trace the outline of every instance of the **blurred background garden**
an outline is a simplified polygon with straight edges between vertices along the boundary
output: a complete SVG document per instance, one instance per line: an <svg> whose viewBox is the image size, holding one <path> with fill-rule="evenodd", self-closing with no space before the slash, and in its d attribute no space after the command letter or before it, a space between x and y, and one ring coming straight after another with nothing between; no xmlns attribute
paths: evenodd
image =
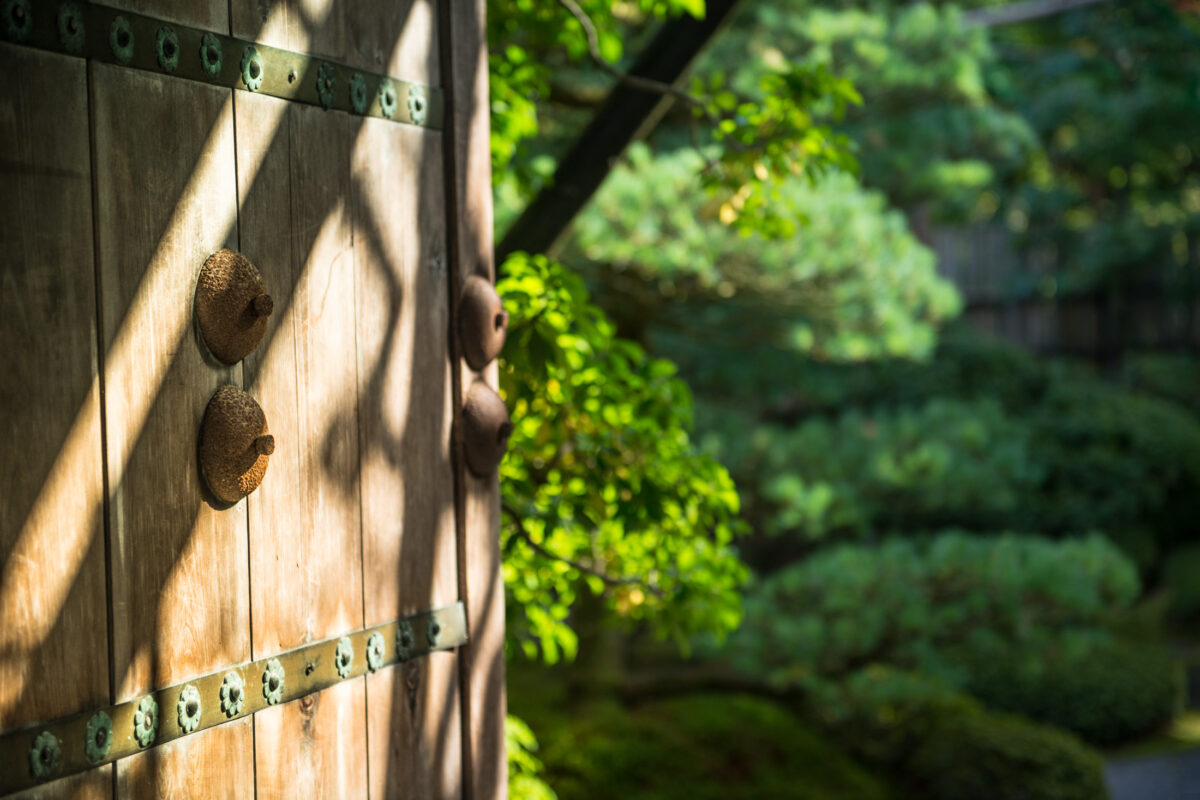
<svg viewBox="0 0 1200 800"><path fill-rule="evenodd" d="M517 798L1027 798L1031 800L1106 797L1106 768L1200 748L1200 575L1200 4L1192 0L741 0L705 42L670 106L639 121L637 142L602 168L603 184L541 249L512 234L539 195L562 185L573 145L589 125L622 112L605 99L678 19L715 13L700 0L488 0L499 288L512 318L500 382L516 426L501 473L508 628L510 793Z"/></svg>

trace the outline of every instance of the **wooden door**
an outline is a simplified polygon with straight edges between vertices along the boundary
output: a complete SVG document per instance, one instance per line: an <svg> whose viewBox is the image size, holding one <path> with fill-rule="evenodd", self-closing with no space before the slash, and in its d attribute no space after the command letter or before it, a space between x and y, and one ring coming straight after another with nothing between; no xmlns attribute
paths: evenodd
<svg viewBox="0 0 1200 800"><path fill-rule="evenodd" d="M490 798L504 796L503 596L499 578L497 481L468 471L461 436L463 397L476 384L496 385L495 364L472 370L462 358L456 308L466 278L493 278L483 3L472 0L111 0L102 4L5 0L2 15L0 114L0 751L0 790L33 796ZM275 444L260 485L236 503L217 500L197 453L209 400L223 386L238 387L258 403ZM218 359L195 315L197 281L207 258L225 248L253 262L273 302L260 342L232 364Z"/></svg>

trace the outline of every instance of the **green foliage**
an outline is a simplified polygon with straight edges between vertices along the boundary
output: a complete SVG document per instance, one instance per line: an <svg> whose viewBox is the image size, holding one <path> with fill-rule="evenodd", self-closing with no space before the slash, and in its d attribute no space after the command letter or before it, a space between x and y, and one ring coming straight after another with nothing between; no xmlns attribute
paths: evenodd
<svg viewBox="0 0 1200 800"><path fill-rule="evenodd" d="M934 721L930 734L915 751L906 765L906 772L920 797L935 800L1095 800L1108 796L1100 757L1072 736L1053 728L1034 724L1015 716L977 712L945 715Z"/></svg>
<svg viewBox="0 0 1200 800"><path fill-rule="evenodd" d="M1085 643L1106 638L1105 621L1116 611L1128 607L1139 594L1139 583L1133 566L1103 537L1061 542L1010 535L981 538L947 532L924 542L893 538L875 546L843 545L827 548L758 582L746 597L746 621L732 641L732 659L744 670L781 683L820 686L881 664L920 672L953 688L969 683L971 665L1005 650L1040 653L1052 643Z"/></svg>
<svg viewBox="0 0 1200 800"><path fill-rule="evenodd" d="M510 314L508 340L501 368L501 388L516 424L500 474L507 514L502 531L505 581L510 602L509 633L529 657L540 655L549 662L574 655L575 637L567 621L579 591L607 592L610 609L625 619L651 621L660 633L672 635L683 645L694 631L732 631L740 617L739 589L746 575L731 545L737 529L738 496L726 470L711 458L697 452L690 441L691 395L669 362L649 358L639 346L615 336L612 324L589 302L580 280L543 257L516 255L508 260L499 288Z"/></svg>
<svg viewBox="0 0 1200 800"><path fill-rule="evenodd" d="M644 705L630 711L612 707L591 710L591 714L576 716L565 730L554 732L545 751L547 774L563 800L608 800L615 797L635 797L647 800L823 800L830 798L881 799L891 796L885 785L834 748L792 714L770 701L744 696L693 695Z"/></svg>
<svg viewBox="0 0 1200 800"><path fill-rule="evenodd" d="M1192 625L1200 616L1200 543L1193 542L1180 547L1167 558L1164 565L1164 582L1169 593L1170 613L1178 620Z"/></svg>
<svg viewBox="0 0 1200 800"><path fill-rule="evenodd" d="M1021 168L1038 145L1030 126L1019 116L999 106L988 92L985 76L997 61L984 28L964 28L957 7L940 8L929 3L859 2L816 3L811 0L778 0L746 4L727 32L716 41L699 69L719 73L729 65L736 65L729 83L749 90L765 67L788 60L803 67L830 71L849 81L863 94L862 108L852 108L843 130L854 140L866 184L885 190L894 203L907 207L930 201L944 214L963 215L973 209L982 189Z"/></svg>
<svg viewBox="0 0 1200 800"><path fill-rule="evenodd" d="M1119 744L1163 727L1182 709L1183 666L1160 645L1146 642L1104 642L1081 648L1054 646L1043 652L1000 651L972 664L968 690L992 708L1014 712L1074 732L1092 744L1104 746Z"/></svg>
<svg viewBox="0 0 1200 800"><path fill-rule="evenodd" d="M865 761L886 768L906 786L908 796L950 800L1089 800L1107 797L1100 756L1071 734L1018 717L986 711L976 702L921 676L883 667L871 667L814 697L814 712L820 714L839 742Z"/></svg>
<svg viewBox="0 0 1200 800"><path fill-rule="evenodd" d="M935 273L933 255L912 237L901 214L888 211L882 196L862 190L849 175L830 175L815 184L794 180L779 184L774 214L805 223L804 234L775 241L757 233L745 234L726 224L723 203L708 202L698 174L704 161L690 149L654 158L646 147L633 147L626 164L615 168L589 208L576 221L568 262L607 291L621 293L607 304L622 325L635 325L653 314L661 325L675 327L683 337L711 344L713 329L742 342L772 343L818 357L846 360L926 354L932 347L937 326L959 311L958 293Z"/></svg>
<svg viewBox="0 0 1200 800"><path fill-rule="evenodd" d="M540 776L543 769L543 763L536 755L539 748L537 740L533 732L525 722L510 714L505 721L505 734L508 771L508 796L514 800L557 800L557 795Z"/></svg>
<svg viewBox="0 0 1200 800"><path fill-rule="evenodd" d="M1100 288L1132 290L1149 288L1183 301L1196 298L1195 266L1200 224L1200 125L1200 34L1195 17L1168 0L1146 0L1136 3L1104 3L1025 25L997 30L996 41L1004 60L990 77L998 95L1030 122L1043 146L1018 191L1008 199L1006 213L1011 226L1026 237L1028 246L1054 251L1061 266L1055 278L1058 293Z"/></svg>

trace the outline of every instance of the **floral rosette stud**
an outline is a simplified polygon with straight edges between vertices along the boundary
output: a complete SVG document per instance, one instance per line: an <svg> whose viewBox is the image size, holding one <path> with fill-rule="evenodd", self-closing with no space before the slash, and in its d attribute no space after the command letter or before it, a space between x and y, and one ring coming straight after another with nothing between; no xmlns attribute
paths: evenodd
<svg viewBox="0 0 1200 800"><path fill-rule="evenodd" d="M349 675L353 661L354 652L352 643L349 637L342 637L338 642L335 654L335 664L337 672L340 677L345 678Z"/></svg>
<svg viewBox="0 0 1200 800"><path fill-rule="evenodd" d="M134 735L140 746L144 748L153 743L156 737L159 716L157 703L152 696L147 695L140 700L138 707L134 714Z"/></svg>
<svg viewBox="0 0 1200 800"><path fill-rule="evenodd" d="M423 125L426 120L428 101L424 88L414 85L409 87L408 102L408 106L410 117L413 123L417 125Z"/></svg>
<svg viewBox="0 0 1200 800"><path fill-rule="evenodd" d="M57 16L57 25L60 42L69 53L78 54L82 51L85 39L85 27L82 12L76 2L66 2L60 6Z"/></svg>
<svg viewBox="0 0 1200 800"><path fill-rule="evenodd" d="M437 647L442 635L442 628L440 622L436 616L431 616L427 625L427 637L430 647Z"/></svg>
<svg viewBox="0 0 1200 800"><path fill-rule="evenodd" d="M243 678L237 672L231 671L224 676L220 690L220 707L227 717L232 717L240 713L245 699Z"/></svg>
<svg viewBox="0 0 1200 800"><path fill-rule="evenodd" d="M169 26L162 26L156 32L155 44L158 65L166 72L171 74L179 65L179 42L177 33Z"/></svg>
<svg viewBox="0 0 1200 800"><path fill-rule="evenodd" d="M393 117L396 111L398 102L397 93L392 81L386 79L381 82L379 89L378 98L381 112L384 117L389 119Z"/></svg>
<svg viewBox="0 0 1200 800"><path fill-rule="evenodd" d="M114 57L121 64L128 64L132 58L134 50L134 37L132 29L127 19L122 16L118 16L113 19L110 27L109 38L110 47Z"/></svg>
<svg viewBox="0 0 1200 800"><path fill-rule="evenodd" d="M368 668L372 673L378 670L383 666L385 641L383 635L376 630L368 639L366 653Z"/></svg>
<svg viewBox="0 0 1200 800"><path fill-rule="evenodd" d="M284 668L278 659L271 659L266 664L262 678L262 693L270 706L280 702L283 695L285 679Z"/></svg>
<svg viewBox="0 0 1200 800"><path fill-rule="evenodd" d="M254 46L247 46L244 51L241 62L241 78L243 83L249 91L256 92L262 87L265 69L262 56Z"/></svg>
<svg viewBox="0 0 1200 800"><path fill-rule="evenodd" d="M182 689L177 704L177 716L179 727L184 731L190 733L198 728L201 716L201 698L198 689L190 683Z"/></svg>
<svg viewBox="0 0 1200 800"><path fill-rule="evenodd" d="M97 711L89 720L86 727L84 743L85 754L89 762L95 764L107 757L112 743L112 733L113 723L111 718L105 711Z"/></svg>
<svg viewBox="0 0 1200 800"><path fill-rule="evenodd" d="M316 87L321 106L327 109L333 106L335 96L336 80L334 68L328 63L322 62L319 66L316 83Z"/></svg>
<svg viewBox="0 0 1200 800"><path fill-rule="evenodd" d="M351 103L355 112L359 114L365 114L367 110L368 100L368 94L365 80L361 73L354 73L350 81L349 87Z"/></svg>
<svg viewBox="0 0 1200 800"><path fill-rule="evenodd" d="M222 49L220 41L213 34L207 33L201 38L200 54L201 66L204 72L210 77L216 77L220 71L222 64Z"/></svg>
<svg viewBox="0 0 1200 800"><path fill-rule="evenodd" d="M30 772L36 779L45 780L56 774L61 764L61 746L59 740L50 731L42 731L34 740L29 751L29 758Z"/></svg>

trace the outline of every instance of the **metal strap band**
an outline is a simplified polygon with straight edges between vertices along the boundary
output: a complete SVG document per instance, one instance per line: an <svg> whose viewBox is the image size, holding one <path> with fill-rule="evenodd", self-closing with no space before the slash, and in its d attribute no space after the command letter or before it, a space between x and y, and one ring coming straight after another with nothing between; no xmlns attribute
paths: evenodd
<svg viewBox="0 0 1200 800"><path fill-rule="evenodd" d="M2 0L0 10L4 17L0 37L11 43L245 91L251 91L292 101L439 130L443 124L444 102L442 89L350 67L307 55L91 3L36 0ZM220 54L206 69L204 51ZM164 42L172 40L166 49L171 55L164 57ZM121 49L117 36L129 46ZM249 73L251 60L258 62Z"/></svg>
<svg viewBox="0 0 1200 800"><path fill-rule="evenodd" d="M454 605L413 615L240 665L230 667L109 706L0 736L0 794L6 794L93 768L236 719L245 718L272 705L284 703L396 663L464 645L468 640L464 607L460 601ZM222 688L231 672L239 678L241 703L234 714L222 708ZM93 743L102 713L109 720L108 747L99 758ZM143 745L137 736L139 723L143 722L151 698L155 712L148 742ZM369 664L368 647L375 633L382 638L382 651L373 665ZM191 697L197 701L195 715L188 721L179 707ZM281 678L274 694L267 683L272 675ZM46 758L45 749L53 750L54 758ZM349 652L342 642L349 639Z"/></svg>

